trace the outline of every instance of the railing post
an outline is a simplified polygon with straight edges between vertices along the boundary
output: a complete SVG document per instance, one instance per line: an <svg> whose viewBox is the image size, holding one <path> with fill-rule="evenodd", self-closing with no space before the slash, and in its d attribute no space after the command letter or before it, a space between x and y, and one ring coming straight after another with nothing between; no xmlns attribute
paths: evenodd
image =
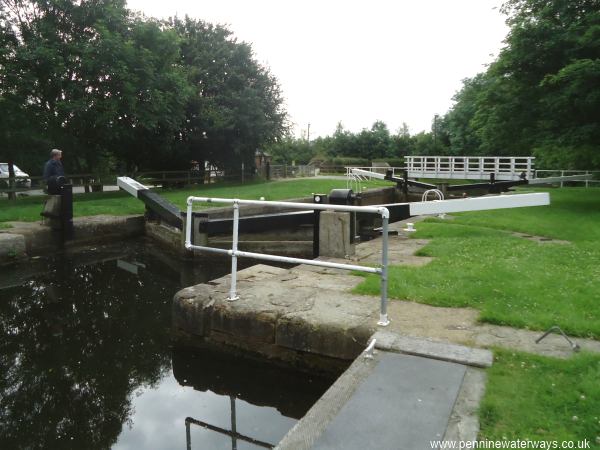
<svg viewBox="0 0 600 450"><path fill-rule="evenodd" d="M589 179L586 179L585 182L585 187L588 188L589 188ZM586 175L588 175L591 173L588 171L586 171Z"/></svg>
<svg viewBox="0 0 600 450"><path fill-rule="evenodd" d="M236 199L233 204L233 228L231 262L231 278L230 293L228 299L230 301L234 301L240 299L236 292L237 274L237 260L238 242L239 220L239 204Z"/></svg>
<svg viewBox="0 0 600 450"><path fill-rule="evenodd" d="M192 201L188 198L187 205L186 223L185 230L185 246L187 250L192 244L191 240L193 223L193 206Z"/></svg>
<svg viewBox="0 0 600 450"><path fill-rule="evenodd" d="M382 261L381 284L381 296L380 319L377 325L384 326L389 325L389 320L387 314L387 300L388 278L388 226L389 218L387 214L382 214Z"/></svg>
<svg viewBox="0 0 600 450"><path fill-rule="evenodd" d="M190 422L187 417L185 421L186 433L186 448L187 450L191 450L191 439L190 426Z"/></svg>
<svg viewBox="0 0 600 450"><path fill-rule="evenodd" d="M530 156L527 160L527 178L529 179L534 178L534 174L532 173L533 165L533 160Z"/></svg>
<svg viewBox="0 0 600 450"><path fill-rule="evenodd" d="M237 436L236 423L236 417L235 400L235 396L231 395L230 396L231 418L231 431L232 449L237 449L237 441L236 434Z"/></svg>

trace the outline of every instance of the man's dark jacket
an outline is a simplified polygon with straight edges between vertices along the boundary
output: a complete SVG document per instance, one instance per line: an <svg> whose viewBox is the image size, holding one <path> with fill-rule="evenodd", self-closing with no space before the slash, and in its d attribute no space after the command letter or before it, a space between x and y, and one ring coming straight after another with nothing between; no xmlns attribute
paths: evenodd
<svg viewBox="0 0 600 450"><path fill-rule="evenodd" d="M65 174L63 166L60 160L51 159L47 161L44 167L43 178L46 182L52 177L64 176Z"/></svg>

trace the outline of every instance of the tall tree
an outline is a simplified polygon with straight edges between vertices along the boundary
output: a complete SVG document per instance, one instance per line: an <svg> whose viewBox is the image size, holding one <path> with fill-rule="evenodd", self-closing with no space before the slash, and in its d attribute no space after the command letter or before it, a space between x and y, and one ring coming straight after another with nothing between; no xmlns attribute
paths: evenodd
<svg viewBox="0 0 600 450"><path fill-rule="evenodd" d="M123 0L104 0L81 2L55 0L51 1L1 0L3 33L5 37L0 63L1 90L0 94L8 100L8 105L18 109L28 119L25 124L35 124L36 133L44 137L40 141L65 149L68 161L79 169L88 169L94 165L99 155L97 126L99 114L112 99L100 88L110 80L111 73L107 70L91 71L89 66L100 53L101 46L115 34L126 28L126 14Z"/></svg>
<svg viewBox="0 0 600 450"><path fill-rule="evenodd" d="M207 160L220 167L237 168L244 162L248 168L253 165L255 151L262 146L284 136L288 126L280 86L269 70L256 61L250 45L236 40L227 28L213 25L187 17L182 20L173 18L172 25L180 37L181 63L185 68L193 93L187 105L187 120L182 132L182 142L192 158L199 161Z"/></svg>
<svg viewBox="0 0 600 450"><path fill-rule="evenodd" d="M221 166L252 165L254 152L259 147L282 136L286 129L286 114L279 85L268 69L256 62L250 45L236 41L226 28L188 19L163 22L133 15L126 9L124 0L0 0L0 115L11 118L0 125L2 136L0 155L32 149L40 164L50 147L63 148L68 169L83 171L100 171L110 160L128 168L188 168L190 159L207 160Z"/></svg>
<svg viewBox="0 0 600 450"><path fill-rule="evenodd" d="M535 154L539 159L539 165L567 168L583 168L600 167L600 153L597 148L600 137L600 0L508 0L501 9L508 16L507 23L510 27L505 47L486 73L465 82L462 90L456 96L456 104L447 116L453 150L478 147L475 151L479 153L526 155Z"/></svg>

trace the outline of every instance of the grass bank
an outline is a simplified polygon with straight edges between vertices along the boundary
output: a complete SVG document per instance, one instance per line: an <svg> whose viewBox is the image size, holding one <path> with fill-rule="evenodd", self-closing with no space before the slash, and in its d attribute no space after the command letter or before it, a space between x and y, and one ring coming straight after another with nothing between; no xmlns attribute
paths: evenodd
<svg viewBox="0 0 600 450"><path fill-rule="evenodd" d="M420 268L396 266L390 268L389 292L390 298L405 299L437 306L473 307L481 312L480 319L486 322L542 330L558 325L572 335L600 338L600 293L597 288L600 277L600 189L565 188L551 190L551 205L547 207L526 208L458 214L454 220L431 219L418 225L415 237L432 239L418 254L436 258L429 264ZM569 241L568 243L540 243L511 235L512 231L544 236ZM370 276L356 289L359 293L377 295L379 288L378 277Z"/></svg>
<svg viewBox="0 0 600 450"><path fill-rule="evenodd" d="M498 440L507 440L560 441L575 441L575 448L600 448L600 360L600 356L584 353L575 355L568 360L564 360L496 349L494 366L487 370L488 387L480 408L481 439ZM577 442L587 439L591 443L591 447L578 447Z"/></svg>
<svg viewBox="0 0 600 450"><path fill-rule="evenodd" d="M268 200L278 200L308 196L312 193L328 193L332 188L346 188L346 181L341 179L326 179L315 178L311 179L288 180L265 182L254 182L242 184L225 184L196 186L191 188L172 190L159 190L158 192L184 210L187 197L191 195L251 199L258 199L262 197ZM101 193L74 194L74 216L78 217L104 214L119 215L140 214L144 212L144 204L125 192L105 192ZM45 196L33 196L31 197L22 197L10 202L7 198L0 199L0 227L2 222L15 221L39 221ZM389 183L373 182L363 184L367 186L389 186Z"/></svg>

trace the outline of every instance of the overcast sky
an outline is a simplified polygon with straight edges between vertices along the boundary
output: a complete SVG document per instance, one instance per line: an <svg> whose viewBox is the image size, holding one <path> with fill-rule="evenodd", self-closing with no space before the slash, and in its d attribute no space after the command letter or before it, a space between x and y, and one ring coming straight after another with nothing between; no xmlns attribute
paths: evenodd
<svg viewBox="0 0 600 450"><path fill-rule="evenodd" d="M370 127L375 120L383 120L394 133L404 121L408 124L411 134L430 129L434 114L444 114L452 104L452 97L461 86L461 80L483 71L498 53L508 30L504 22L505 18L498 10L500 0L203 0L128 0L128 7L154 17L189 16L214 23L226 24L238 39L252 44L257 60L268 65L281 84L290 118L295 123L295 135L305 132L309 122L311 138L331 134L340 120L348 130L355 131Z"/></svg>

